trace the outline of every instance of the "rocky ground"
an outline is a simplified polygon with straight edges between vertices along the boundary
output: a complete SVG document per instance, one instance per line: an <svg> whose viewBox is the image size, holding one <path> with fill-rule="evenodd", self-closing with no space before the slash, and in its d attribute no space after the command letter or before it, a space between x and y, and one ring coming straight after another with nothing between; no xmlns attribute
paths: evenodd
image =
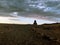
<svg viewBox="0 0 60 45"><path fill-rule="evenodd" d="M11 24L0 24L0 45L60 45L60 24L56 23L57 24L50 24L36 25L25 25Z"/></svg>

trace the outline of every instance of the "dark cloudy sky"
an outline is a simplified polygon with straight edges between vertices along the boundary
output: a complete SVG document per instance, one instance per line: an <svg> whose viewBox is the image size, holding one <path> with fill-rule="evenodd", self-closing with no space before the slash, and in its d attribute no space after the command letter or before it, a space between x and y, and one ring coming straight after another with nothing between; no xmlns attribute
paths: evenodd
<svg viewBox="0 0 60 45"><path fill-rule="evenodd" d="M4 22L4 20L4 19L9 22L14 22L18 23L17 22L21 23L25 23L23 22L28 23L32 23L34 19L35 21L35 18L38 22L38 23L42 24L40 23L47 23L56 22L60 22L60 0L0 0L0 17L1 15L0 20L3 20L3 21L0 22ZM4 17L4 18L3 19L3 17Z"/></svg>

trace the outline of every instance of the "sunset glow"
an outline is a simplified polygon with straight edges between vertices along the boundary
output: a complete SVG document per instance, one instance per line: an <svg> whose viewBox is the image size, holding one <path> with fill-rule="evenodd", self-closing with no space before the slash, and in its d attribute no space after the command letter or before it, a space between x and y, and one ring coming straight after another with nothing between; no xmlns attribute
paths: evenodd
<svg viewBox="0 0 60 45"><path fill-rule="evenodd" d="M8 23L9 24L10 23L10 24L33 24L33 22L34 20L37 20L37 22L38 24L43 24L43 23L52 23L50 21L46 21L41 19L39 20L39 19L35 19L35 18L25 18L25 17L2 17L2 16L0 16L0 23ZM53 23L53 22L52 22Z"/></svg>

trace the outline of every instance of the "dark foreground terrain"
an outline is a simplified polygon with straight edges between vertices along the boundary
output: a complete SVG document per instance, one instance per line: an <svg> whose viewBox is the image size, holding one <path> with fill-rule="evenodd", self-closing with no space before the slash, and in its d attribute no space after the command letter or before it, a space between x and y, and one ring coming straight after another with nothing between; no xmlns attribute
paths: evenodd
<svg viewBox="0 0 60 45"><path fill-rule="evenodd" d="M0 24L0 45L60 45L60 24L58 23L54 24L50 24L36 25L25 25L11 24Z"/></svg>

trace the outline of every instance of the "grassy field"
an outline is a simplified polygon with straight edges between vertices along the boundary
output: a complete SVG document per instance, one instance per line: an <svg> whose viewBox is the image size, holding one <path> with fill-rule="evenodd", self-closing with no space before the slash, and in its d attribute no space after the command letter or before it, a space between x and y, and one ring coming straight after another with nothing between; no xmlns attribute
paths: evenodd
<svg viewBox="0 0 60 45"><path fill-rule="evenodd" d="M0 45L60 45L60 24L58 23L54 23L56 24L50 24L36 25L31 25L25 24L27 25L23 25L19 24L21 25L17 24L0 24Z"/></svg>

